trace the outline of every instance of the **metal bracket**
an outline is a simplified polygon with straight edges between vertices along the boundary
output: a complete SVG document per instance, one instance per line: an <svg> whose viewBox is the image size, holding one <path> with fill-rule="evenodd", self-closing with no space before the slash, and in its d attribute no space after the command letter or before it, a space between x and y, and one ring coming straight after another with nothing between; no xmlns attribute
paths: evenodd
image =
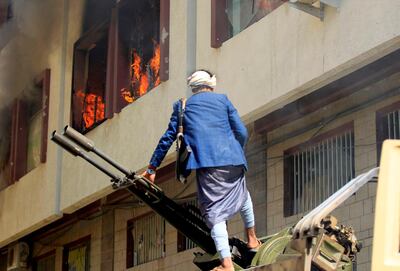
<svg viewBox="0 0 400 271"><path fill-rule="evenodd" d="M322 22L324 18L324 11L325 5L328 5L338 9L340 6L340 0L319 0L320 2L320 6L318 7L313 6L313 3L317 2L317 0L290 0L289 3L290 6L297 9L305 12L320 19Z"/></svg>

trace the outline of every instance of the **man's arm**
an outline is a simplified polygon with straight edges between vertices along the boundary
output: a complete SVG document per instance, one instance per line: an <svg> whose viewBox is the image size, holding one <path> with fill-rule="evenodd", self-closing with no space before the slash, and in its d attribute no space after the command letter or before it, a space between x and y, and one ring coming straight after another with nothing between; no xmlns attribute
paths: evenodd
<svg viewBox="0 0 400 271"><path fill-rule="evenodd" d="M157 146L154 151L150 161L149 165L155 169L156 168L160 165L171 146L176 139L177 134L178 118L179 106L179 102L175 102L173 106L173 112L171 116L169 124L167 129L163 135L160 139Z"/></svg>
<svg viewBox="0 0 400 271"><path fill-rule="evenodd" d="M246 128L240 118L236 109L227 97L225 95L228 109L228 113L230 125L235 137L241 145L243 148L247 142L248 138L248 133Z"/></svg>

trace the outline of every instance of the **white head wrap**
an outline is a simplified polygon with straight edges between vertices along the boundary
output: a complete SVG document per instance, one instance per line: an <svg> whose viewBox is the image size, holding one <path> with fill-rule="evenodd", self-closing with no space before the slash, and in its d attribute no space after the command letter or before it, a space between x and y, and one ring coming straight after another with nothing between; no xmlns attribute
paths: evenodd
<svg viewBox="0 0 400 271"><path fill-rule="evenodd" d="M191 76L187 78L188 85L192 88L197 88L203 86L213 88L215 88L216 84L216 79L215 75L211 76L210 75L208 72L202 71L195 71Z"/></svg>

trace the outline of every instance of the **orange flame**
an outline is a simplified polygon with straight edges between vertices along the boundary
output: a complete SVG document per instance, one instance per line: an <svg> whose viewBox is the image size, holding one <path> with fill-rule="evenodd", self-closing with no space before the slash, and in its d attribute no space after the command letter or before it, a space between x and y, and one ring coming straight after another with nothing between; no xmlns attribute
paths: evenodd
<svg viewBox="0 0 400 271"><path fill-rule="evenodd" d="M159 74L160 66L160 45L158 44L156 44L152 59L149 62L150 68L151 68L153 72L153 76L155 77L155 84L153 85L158 86L160 83L160 78Z"/></svg>
<svg viewBox="0 0 400 271"><path fill-rule="evenodd" d="M160 77L159 73L160 69L160 44L155 44L152 58L145 65L144 69L142 60L140 56L135 49L131 50L134 52L132 54L133 62L130 67L131 86L134 94L135 92L139 97L143 95L149 91L149 87L157 87L160 83ZM122 98L128 103L132 103L136 98L131 95L131 91L125 88L120 90Z"/></svg>
<svg viewBox="0 0 400 271"><path fill-rule="evenodd" d="M136 99L134 98L129 90L125 88L124 88L122 89L121 90L121 95L124 99L126 102L131 103Z"/></svg>
<svg viewBox="0 0 400 271"><path fill-rule="evenodd" d="M86 129L91 127L92 126L96 123L104 119L105 115L104 113L105 111L105 105L101 96L91 93L84 93L84 92L80 90L78 91L77 91L75 95L79 98L81 104L82 112L82 117L84 121Z"/></svg>

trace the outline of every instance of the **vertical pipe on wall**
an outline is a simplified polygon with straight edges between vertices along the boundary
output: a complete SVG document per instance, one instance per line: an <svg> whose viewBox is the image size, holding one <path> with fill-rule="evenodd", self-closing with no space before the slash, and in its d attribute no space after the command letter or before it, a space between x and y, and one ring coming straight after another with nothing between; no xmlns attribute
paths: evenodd
<svg viewBox="0 0 400 271"><path fill-rule="evenodd" d="M186 34L187 38L186 49L186 57L187 73L187 77L196 70L196 57L197 49L196 51L197 41L197 0L187 0L187 10L186 14L187 18L187 22L186 27L187 25ZM187 96L191 95L191 90L187 87Z"/></svg>
<svg viewBox="0 0 400 271"><path fill-rule="evenodd" d="M65 108L64 104L65 98L66 67L67 42L69 17L69 0L64 0L63 3L62 35L61 36L61 45L60 74L60 78L59 82L60 86L59 94L58 113L59 111L57 126L58 130L62 130L65 124L64 121L64 112ZM55 196L55 215L61 215L61 190L62 172L62 168L63 152L62 148L57 148L56 159L56 173Z"/></svg>

